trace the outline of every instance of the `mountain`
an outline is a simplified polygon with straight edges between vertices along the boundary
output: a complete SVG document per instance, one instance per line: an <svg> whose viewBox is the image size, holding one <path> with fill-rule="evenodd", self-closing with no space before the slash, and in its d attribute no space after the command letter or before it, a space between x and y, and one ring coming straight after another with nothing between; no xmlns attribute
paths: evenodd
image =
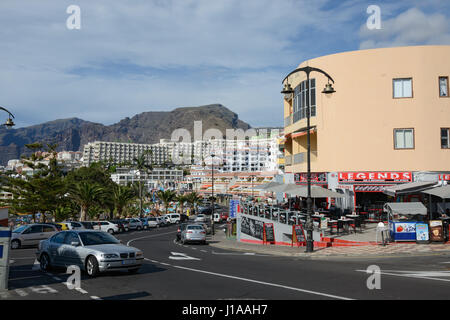
<svg viewBox="0 0 450 320"><path fill-rule="evenodd" d="M17 129L10 129L0 128L0 164L5 165L9 159L18 159L21 155L29 153L25 145L33 142L56 143L59 151L82 151L84 144L95 141L127 142L153 144L158 143L160 139L170 139L172 133L175 129L184 128L190 131L192 139L194 138L194 121L202 121L203 134L209 128L219 129L225 135L227 129L249 129L250 125L240 120L237 114L220 104L202 106L178 108L169 112L143 112L132 117L123 119L117 123L108 126L76 118L62 119Z"/></svg>

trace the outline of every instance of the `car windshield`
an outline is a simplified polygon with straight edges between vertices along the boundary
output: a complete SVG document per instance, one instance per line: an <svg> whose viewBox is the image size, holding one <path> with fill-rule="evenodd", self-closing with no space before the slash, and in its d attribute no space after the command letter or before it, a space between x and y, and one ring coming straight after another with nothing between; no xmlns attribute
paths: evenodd
<svg viewBox="0 0 450 320"><path fill-rule="evenodd" d="M28 226L21 226L17 228L12 231L14 233L20 233Z"/></svg>
<svg viewBox="0 0 450 320"><path fill-rule="evenodd" d="M80 232L79 235L82 241L85 246L97 245L108 244L117 244L121 242L108 233L104 232Z"/></svg>

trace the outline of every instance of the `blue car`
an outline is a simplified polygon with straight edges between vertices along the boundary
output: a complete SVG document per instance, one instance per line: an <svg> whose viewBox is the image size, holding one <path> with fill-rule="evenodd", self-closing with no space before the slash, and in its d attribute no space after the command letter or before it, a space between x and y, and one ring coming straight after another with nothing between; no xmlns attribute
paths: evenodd
<svg viewBox="0 0 450 320"><path fill-rule="evenodd" d="M146 231L149 227L148 218L138 218L142 223L144 231L145 229Z"/></svg>

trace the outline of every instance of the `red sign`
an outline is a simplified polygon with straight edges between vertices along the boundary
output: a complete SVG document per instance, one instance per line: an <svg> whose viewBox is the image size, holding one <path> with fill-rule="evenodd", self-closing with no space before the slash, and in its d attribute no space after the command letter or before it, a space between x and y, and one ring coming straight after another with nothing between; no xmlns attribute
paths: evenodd
<svg viewBox="0 0 450 320"><path fill-rule="evenodd" d="M439 181L450 181L450 174L440 174L439 177Z"/></svg>
<svg viewBox="0 0 450 320"><path fill-rule="evenodd" d="M316 184L327 184L327 173L311 173L311 183ZM294 177L295 182L300 183L307 183L307 173L296 173Z"/></svg>
<svg viewBox="0 0 450 320"><path fill-rule="evenodd" d="M340 182L408 182L412 181L412 172L342 172L338 174L338 178Z"/></svg>

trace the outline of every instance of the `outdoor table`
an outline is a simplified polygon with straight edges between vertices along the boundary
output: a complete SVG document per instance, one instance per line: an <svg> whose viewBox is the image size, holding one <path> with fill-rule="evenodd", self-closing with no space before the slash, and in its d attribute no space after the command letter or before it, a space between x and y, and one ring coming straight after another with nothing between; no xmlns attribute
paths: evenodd
<svg viewBox="0 0 450 320"><path fill-rule="evenodd" d="M349 224L352 222L354 222L354 219L344 218L346 219L342 218L341 218L337 220L344 222L342 223L344 223L344 230L345 230L349 233L350 233L349 230Z"/></svg>

